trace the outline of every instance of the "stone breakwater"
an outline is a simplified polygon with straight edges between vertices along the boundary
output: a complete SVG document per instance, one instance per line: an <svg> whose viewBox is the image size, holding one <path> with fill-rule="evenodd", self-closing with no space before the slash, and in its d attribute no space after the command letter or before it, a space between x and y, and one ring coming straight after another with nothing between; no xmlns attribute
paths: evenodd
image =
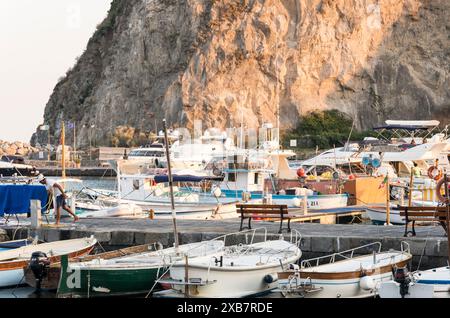
<svg viewBox="0 0 450 318"><path fill-rule="evenodd" d="M7 155L29 156L34 153L37 153L41 150L37 148L32 146L28 143L18 141L12 142L11 142L0 140L0 156Z"/></svg>

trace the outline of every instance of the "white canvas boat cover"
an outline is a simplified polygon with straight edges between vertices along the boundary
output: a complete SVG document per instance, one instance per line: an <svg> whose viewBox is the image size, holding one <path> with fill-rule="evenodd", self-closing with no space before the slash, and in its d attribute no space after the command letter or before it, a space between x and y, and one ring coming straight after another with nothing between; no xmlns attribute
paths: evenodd
<svg viewBox="0 0 450 318"><path fill-rule="evenodd" d="M390 126L403 126L406 128L410 128L408 127L415 126L430 127L430 128L438 126L440 122L436 120L386 120L385 123Z"/></svg>

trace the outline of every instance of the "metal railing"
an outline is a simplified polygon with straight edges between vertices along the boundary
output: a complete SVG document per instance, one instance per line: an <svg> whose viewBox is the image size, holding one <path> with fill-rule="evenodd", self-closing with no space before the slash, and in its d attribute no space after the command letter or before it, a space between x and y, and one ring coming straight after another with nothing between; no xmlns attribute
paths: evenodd
<svg viewBox="0 0 450 318"><path fill-rule="evenodd" d="M303 268L309 267L313 267L312 263L316 262L314 266L319 266L321 260L329 259L331 260L327 263L330 264L336 262L336 257L340 257L343 259L351 259L354 257L355 251L361 250L373 246L373 247L378 246L378 251L374 247L373 249L376 253L380 253L381 251L381 246L382 248L381 242L374 242L368 244L351 249L345 251L334 253L333 254L310 259L304 260L300 263L300 267ZM351 254L348 256L344 255L346 254Z"/></svg>

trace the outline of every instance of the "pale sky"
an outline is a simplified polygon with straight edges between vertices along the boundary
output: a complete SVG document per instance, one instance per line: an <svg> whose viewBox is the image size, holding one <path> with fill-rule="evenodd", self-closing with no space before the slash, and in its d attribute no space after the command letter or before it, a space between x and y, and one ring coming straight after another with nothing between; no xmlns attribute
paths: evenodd
<svg viewBox="0 0 450 318"><path fill-rule="evenodd" d="M88 41L98 25L106 16L112 0L0 0L0 140L15 141L29 141L37 126L43 122L44 108L59 78L64 75L68 69L74 65L76 57L80 56L86 47Z"/></svg>

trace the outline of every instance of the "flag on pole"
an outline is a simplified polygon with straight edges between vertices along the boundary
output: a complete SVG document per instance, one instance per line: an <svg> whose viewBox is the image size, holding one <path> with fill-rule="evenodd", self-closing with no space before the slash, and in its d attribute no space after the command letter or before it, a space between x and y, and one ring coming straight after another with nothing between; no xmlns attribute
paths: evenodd
<svg viewBox="0 0 450 318"><path fill-rule="evenodd" d="M388 180L388 176L386 175L384 179L380 185L379 185L378 189L380 189L384 187Z"/></svg>

